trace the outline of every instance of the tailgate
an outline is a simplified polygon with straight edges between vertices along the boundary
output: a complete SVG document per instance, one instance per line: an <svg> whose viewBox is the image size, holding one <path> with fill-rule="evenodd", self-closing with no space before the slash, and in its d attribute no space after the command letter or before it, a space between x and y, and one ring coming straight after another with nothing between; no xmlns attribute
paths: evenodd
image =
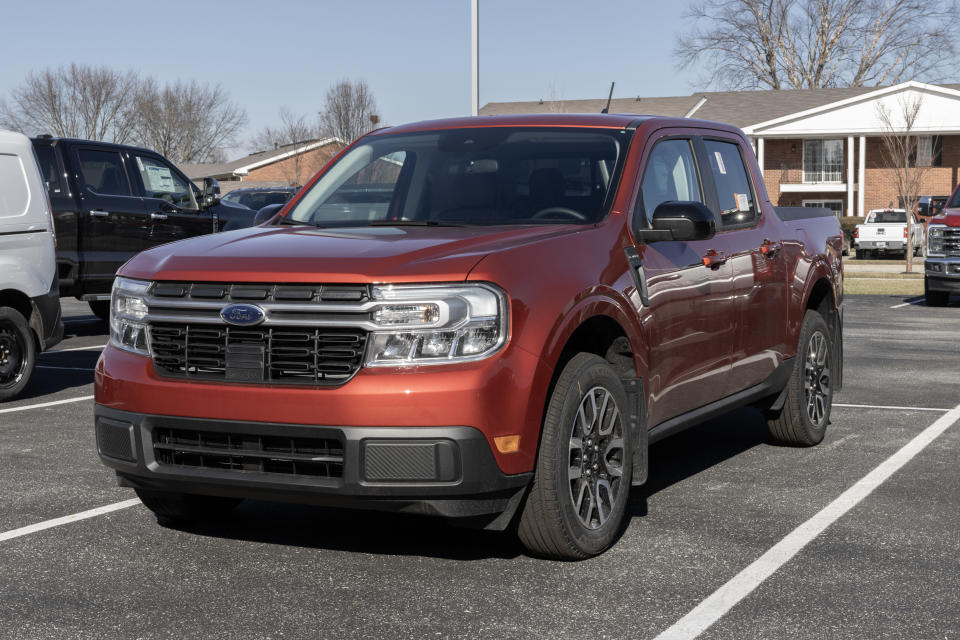
<svg viewBox="0 0 960 640"><path fill-rule="evenodd" d="M890 240L903 241L905 224L869 224L869 225L859 225L859 239L862 241L881 241Z"/></svg>

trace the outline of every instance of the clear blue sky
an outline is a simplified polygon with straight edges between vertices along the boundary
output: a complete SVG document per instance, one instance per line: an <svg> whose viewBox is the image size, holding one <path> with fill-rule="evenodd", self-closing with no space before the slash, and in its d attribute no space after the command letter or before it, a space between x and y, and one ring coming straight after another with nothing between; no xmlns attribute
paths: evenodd
<svg viewBox="0 0 960 640"><path fill-rule="evenodd" d="M167 0L159 3L90 1L45 3L4 1L0 50L0 98L20 83L29 71L73 62L134 69L162 80L190 79L221 84L246 111L250 119L240 144L266 125L275 123L281 106L312 116L320 109L326 88L340 78L364 78L374 91L383 120L390 124L470 113L470 0L383 0L349 1L239 0L218 2ZM672 55L676 34L684 29L683 14L691 0L668 2L645 0L480 0L481 102L548 99L552 85L558 98L571 99L605 97L611 81L617 81L614 97L684 95L699 89L697 71L677 72ZM238 147L230 157L246 152Z"/></svg>

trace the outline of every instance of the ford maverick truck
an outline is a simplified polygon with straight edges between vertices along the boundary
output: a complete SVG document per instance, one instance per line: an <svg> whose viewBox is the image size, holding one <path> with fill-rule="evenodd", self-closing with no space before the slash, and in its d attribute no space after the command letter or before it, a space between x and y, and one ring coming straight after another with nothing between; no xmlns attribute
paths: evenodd
<svg viewBox="0 0 960 640"><path fill-rule="evenodd" d="M949 302L951 293L960 295L960 187L951 198L946 208L937 216L930 219L927 229L927 242L924 285L925 301L928 306L946 306Z"/></svg>
<svg viewBox="0 0 960 640"><path fill-rule="evenodd" d="M748 141L737 128L704 121L623 115L554 115L452 119L381 129L360 139L337 156L266 225L177 242L140 253L121 269L113 289L110 344L97 365L95 427L100 456L161 520L174 522L226 513L244 497L438 515L464 525L501 529L512 526L533 555L572 559L597 555L613 543L624 525L631 486L646 482L649 444L689 426L747 404L764 411L774 438L797 446L820 443L830 420L832 397L842 383L842 233L829 210L772 208Z"/></svg>
<svg viewBox="0 0 960 640"><path fill-rule="evenodd" d="M108 317L111 287L118 268L139 251L165 243L228 228L250 226L256 213L243 206L219 202L219 185L209 179L203 192L162 155L146 149L111 143L40 136L33 139L33 145L48 191L53 212L57 243L57 262L61 296L71 296L88 302L93 312L104 320Z"/></svg>

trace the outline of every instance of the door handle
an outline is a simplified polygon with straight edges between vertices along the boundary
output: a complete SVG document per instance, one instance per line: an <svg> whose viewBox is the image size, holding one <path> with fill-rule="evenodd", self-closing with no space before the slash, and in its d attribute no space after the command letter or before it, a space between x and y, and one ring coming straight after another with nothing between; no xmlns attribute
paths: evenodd
<svg viewBox="0 0 960 640"><path fill-rule="evenodd" d="M760 253L768 257L773 257L782 247L782 243L778 242L775 243L768 239L764 239L763 243L761 245L760 249Z"/></svg>
<svg viewBox="0 0 960 640"><path fill-rule="evenodd" d="M94 217L106 217L110 215L108 211L102 210L92 210L88 212L90 213L89 214Z"/></svg>
<svg viewBox="0 0 960 640"><path fill-rule="evenodd" d="M158 212L154 212L150 214L152 220L165 220L168 218L167 214L162 213Z"/></svg>
<svg viewBox="0 0 960 640"><path fill-rule="evenodd" d="M709 267L717 267L722 265L727 261L727 257L723 252L719 252L713 249L709 249L702 259L704 266Z"/></svg>

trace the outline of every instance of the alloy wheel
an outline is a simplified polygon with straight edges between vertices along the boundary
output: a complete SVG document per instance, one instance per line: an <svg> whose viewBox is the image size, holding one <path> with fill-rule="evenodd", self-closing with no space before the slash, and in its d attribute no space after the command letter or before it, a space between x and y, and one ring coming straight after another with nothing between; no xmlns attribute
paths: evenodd
<svg viewBox="0 0 960 640"><path fill-rule="evenodd" d="M606 523L620 496L623 479L624 439L622 415L612 394L605 388L597 386L590 389L581 400L572 424L569 442L568 482L570 499L580 521L587 529L598 529Z"/></svg>
<svg viewBox="0 0 960 640"><path fill-rule="evenodd" d="M830 382L830 371L828 365L828 356L829 344L824 334L820 331L816 331L811 335L806 352L804 380L804 396L806 404L807 416L812 424L817 427L822 426L825 420L831 392Z"/></svg>

